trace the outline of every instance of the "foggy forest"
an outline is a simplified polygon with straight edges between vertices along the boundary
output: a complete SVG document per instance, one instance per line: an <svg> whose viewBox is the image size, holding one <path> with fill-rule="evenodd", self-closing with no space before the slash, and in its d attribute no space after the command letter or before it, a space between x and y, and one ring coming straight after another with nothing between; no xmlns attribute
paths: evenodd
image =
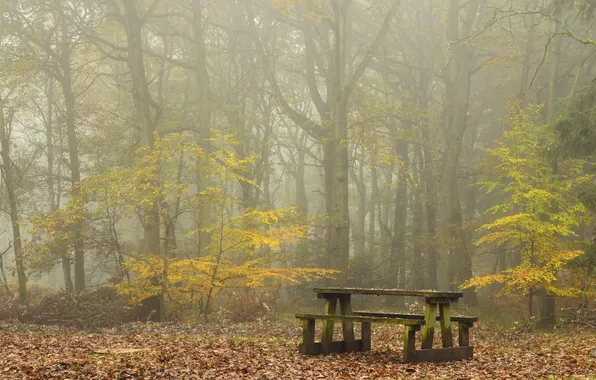
<svg viewBox="0 0 596 380"><path fill-rule="evenodd" d="M0 0L0 379L248 378L263 379L351 378L361 379L422 378L594 378L596 367L596 0Z"/></svg>

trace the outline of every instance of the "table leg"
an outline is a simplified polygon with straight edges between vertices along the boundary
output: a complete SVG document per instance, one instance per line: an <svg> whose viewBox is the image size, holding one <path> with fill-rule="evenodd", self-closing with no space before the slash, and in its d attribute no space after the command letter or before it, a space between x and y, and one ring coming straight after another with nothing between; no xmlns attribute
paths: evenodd
<svg viewBox="0 0 596 380"><path fill-rule="evenodd" d="M303 341L300 347L301 353L306 354L315 354L315 319L302 320L303 324Z"/></svg>
<svg viewBox="0 0 596 380"><path fill-rule="evenodd" d="M415 332L421 327L410 325L405 325L404 337L403 354L404 362L408 363L414 359L415 351Z"/></svg>
<svg viewBox="0 0 596 380"><path fill-rule="evenodd" d="M443 348L448 348L453 347L453 341L451 325L450 316L450 304L446 303L442 303L439 305L440 321L442 341Z"/></svg>
<svg viewBox="0 0 596 380"><path fill-rule="evenodd" d="M347 352L356 351L355 342L353 322L351 321L342 321L342 325L344 341L345 348ZM341 295L339 299L340 309L341 315L353 315L351 304L351 294Z"/></svg>
<svg viewBox="0 0 596 380"><path fill-rule="evenodd" d="M469 342L469 329L471 326L471 324L463 323L465 322L460 322L459 325L459 346L461 347L465 347L470 345Z"/></svg>
<svg viewBox="0 0 596 380"><path fill-rule="evenodd" d="M371 349L371 337L372 335L371 322L362 322L361 326L361 335L362 347L362 351L370 351Z"/></svg>
<svg viewBox="0 0 596 380"><path fill-rule="evenodd" d="M422 335L422 349L431 349L433 345L434 332L434 328L436 320L436 316L438 304L427 300L426 304L425 317L425 324L423 328Z"/></svg>
<svg viewBox="0 0 596 380"><path fill-rule="evenodd" d="M321 341L322 345L322 353L329 352L333 340L334 324L334 320L323 320L322 337ZM337 297L332 296L325 299L325 314L336 314L337 301Z"/></svg>

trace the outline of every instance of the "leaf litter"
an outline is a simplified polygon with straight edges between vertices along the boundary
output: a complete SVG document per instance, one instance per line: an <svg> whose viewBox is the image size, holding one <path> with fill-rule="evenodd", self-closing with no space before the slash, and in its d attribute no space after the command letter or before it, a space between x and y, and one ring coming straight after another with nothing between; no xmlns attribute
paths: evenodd
<svg viewBox="0 0 596 380"><path fill-rule="evenodd" d="M319 356L302 356L297 351L301 331L297 323L278 321L263 321L255 324L220 325L215 324L199 325L134 323L94 332L11 323L0 323L0 379L290 379L570 379L596 379L596 331L573 328L548 332L513 331L487 326L481 323L471 331L475 354L474 360L442 363L404 364L401 358L402 329L397 326L373 326L373 350L369 352ZM436 337L438 345L441 337Z"/></svg>

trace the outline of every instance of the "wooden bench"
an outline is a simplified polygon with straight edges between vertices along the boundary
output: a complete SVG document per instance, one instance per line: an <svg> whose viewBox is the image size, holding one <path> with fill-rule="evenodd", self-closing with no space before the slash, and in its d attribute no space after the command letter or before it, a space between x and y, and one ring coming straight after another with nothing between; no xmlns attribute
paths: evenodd
<svg viewBox="0 0 596 380"><path fill-rule="evenodd" d="M458 323L458 327L459 337L458 341L460 347L470 346L469 341L469 329L473 327L474 323L478 321L478 317L474 316L450 316L450 321ZM417 320L425 320L425 314L396 313L371 312L361 311L354 311L353 314L358 316L369 317L376 317L393 318ZM436 321L440 321L441 317L437 314Z"/></svg>
<svg viewBox="0 0 596 380"><path fill-rule="evenodd" d="M311 354L338 353L342 352L365 351L370 349L371 324L375 322L384 323L401 324L405 326L404 343L404 362L443 361L472 359L474 350L469 341L469 330L478 319L474 317L451 317L451 305L464 295L460 292L406 289L353 288L335 287L313 289L319 299L325 299L324 314L299 314L295 316L303 321L303 341L299 352ZM351 306L351 295L404 296L424 297L426 306L424 315L416 314L362 312L354 313ZM314 327L317 319L324 321L321 343L314 343ZM340 342L333 342L334 323L337 321L341 322L344 340ZM459 347L454 347L451 325L452 320L460 325ZM439 322L441 334L441 347L433 347L436 320ZM354 339L354 322L362 322L362 336L360 340ZM421 349L415 349L415 332L421 330ZM339 303L339 313L335 312Z"/></svg>
<svg viewBox="0 0 596 380"><path fill-rule="evenodd" d="M411 361L412 352L415 352L415 332L420 330L422 325L425 323L424 319L404 318L389 316L359 315L303 314L296 314L296 318L300 319L303 324L303 340L299 347L300 353L314 355L322 353L337 353L363 351L369 351L371 348L371 327L372 323L378 323L399 324L404 325L405 329L404 336L404 361ZM333 323L336 321L342 322L343 326L356 322L361 323L361 339L357 340L354 337L353 330L343 328L344 337L344 341L333 341ZM324 325L320 342L315 342L315 324L316 320L322 320Z"/></svg>

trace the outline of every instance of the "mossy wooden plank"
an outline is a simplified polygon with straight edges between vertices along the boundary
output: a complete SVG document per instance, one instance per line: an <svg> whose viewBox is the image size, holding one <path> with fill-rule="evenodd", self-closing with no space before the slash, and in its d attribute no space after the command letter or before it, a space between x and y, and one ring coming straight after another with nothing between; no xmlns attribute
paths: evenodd
<svg viewBox="0 0 596 380"><path fill-rule="evenodd" d="M327 288L314 288L314 292L318 294L322 299L330 295L351 294L383 295L413 296L424 297L447 298L445 299L455 300L464 296L462 292L453 292L429 290L403 289L393 289L371 288L355 288L333 287Z"/></svg>
<svg viewBox="0 0 596 380"><path fill-rule="evenodd" d="M448 348L453 347L453 341L451 325L450 308L450 304L439 304L440 323L441 329L442 344L443 348Z"/></svg>
<svg viewBox="0 0 596 380"><path fill-rule="evenodd" d="M434 331L434 327L436 319L437 309L438 305L435 303L426 303L425 321L425 325L422 332L422 349L431 349L433 345Z"/></svg>
<svg viewBox="0 0 596 380"><path fill-rule="evenodd" d="M373 317L399 318L406 319L410 319L425 320L425 314L400 313L371 312L363 311L354 311L353 315ZM474 316L453 316L453 314L450 318L452 322L471 324L473 328L473 323L478 321L478 317ZM438 314L436 317L436 321L440 321L441 317Z"/></svg>
<svg viewBox="0 0 596 380"><path fill-rule="evenodd" d="M354 315L350 316L335 315L317 314L296 314L295 317L299 319L320 319L324 321L337 321L348 320L354 322L360 322L383 323L393 324L412 325L424 325L425 321L423 320L403 319L395 318L373 317L367 317Z"/></svg>

